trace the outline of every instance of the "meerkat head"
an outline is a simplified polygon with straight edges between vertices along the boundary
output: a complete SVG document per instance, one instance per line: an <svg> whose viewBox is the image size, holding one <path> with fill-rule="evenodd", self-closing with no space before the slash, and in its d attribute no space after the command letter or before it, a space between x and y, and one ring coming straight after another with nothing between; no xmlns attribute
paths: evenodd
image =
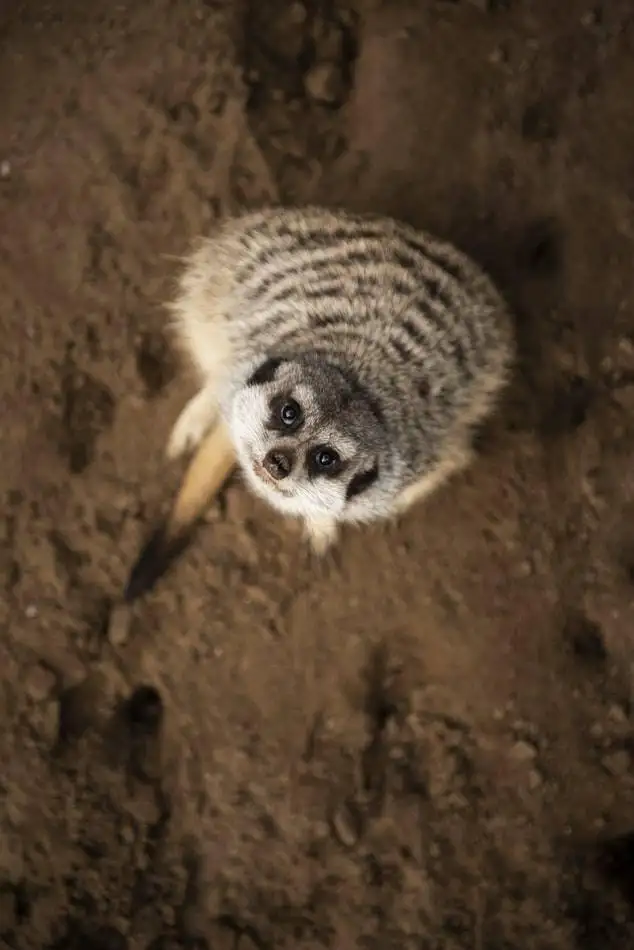
<svg viewBox="0 0 634 950"><path fill-rule="evenodd" d="M314 355L305 357L269 358L255 369L230 401L229 424L238 458L246 479L256 493L284 513L306 518L329 516L339 520L368 520L383 507L389 506L385 490L394 473L388 438L381 412L358 382L341 369Z"/></svg>

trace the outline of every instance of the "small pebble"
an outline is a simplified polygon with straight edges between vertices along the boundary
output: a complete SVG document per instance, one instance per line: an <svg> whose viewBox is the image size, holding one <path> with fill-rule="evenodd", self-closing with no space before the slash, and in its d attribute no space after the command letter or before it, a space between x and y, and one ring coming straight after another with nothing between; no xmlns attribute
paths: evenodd
<svg viewBox="0 0 634 950"><path fill-rule="evenodd" d="M131 491L121 491L115 494L111 502L111 506L118 514L123 515L131 514L134 512L137 501L133 492Z"/></svg>
<svg viewBox="0 0 634 950"><path fill-rule="evenodd" d="M627 713L623 706L616 704L614 704L609 707L608 714L608 718L613 722L620 725L625 725L629 723L629 718Z"/></svg>
<svg viewBox="0 0 634 950"><path fill-rule="evenodd" d="M634 341L628 337L624 336L619 339L618 344L618 349L622 355L630 357L634 357Z"/></svg>
<svg viewBox="0 0 634 950"><path fill-rule="evenodd" d="M0 164L0 178L4 180L8 179L11 174L11 166L9 160L3 160Z"/></svg>
<svg viewBox="0 0 634 950"><path fill-rule="evenodd" d="M25 679L24 688L31 699L35 702L40 702L48 697L54 689L56 684L56 678L54 673L41 664L37 664L27 672Z"/></svg>
<svg viewBox="0 0 634 950"><path fill-rule="evenodd" d="M60 729L60 706L57 700L50 700L42 709L38 725L38 731L45 742L50 745L54 745L58 740Z"/></svg>
<svg viewBox="0 0 634 950"><path fill-rule="evenodd" d="M307 10L303 3L299 2L293 2L290 6L286 14L289 20L295 25L301 25L306 21L307 15Z"/></svg>
<svg viewBox="0 0 634 950"><path fill-rule="evenodd" d="M528 775L528 785L529 789L534 790L540 787L543 783L543 779L540 773L536 769L531 769Z"/></svg>
<svg viewBox="0 0 634 950"><path fill-rule="evenodd" d="M108 639L112 646L121 646L126 643L129 637L131 621L131 613L127 604L120 603L115 605L111 608L108 624L107 635Z"/></svg>
<svg viewBox="0 0 634 950"><path fill-rule="evenodd" d="M35 619L38 615L38 611L37 607L33 604L28 604L25 610L25 617L28 619Z"/></svg>
<svg viewBox="0 0 634 950"><path fill-rule="evenodd" d="M613 391L614 398L621 408L630 412L634 409L634 385L629 384L618 388Z"/></svg>
<svg viewBox="0 0 634 950"><path fill-rule="evenodd" d="M130 845L134 843L136 839L136 834L133 826L128 824L120 826L119 835L122 842L127 845Z"/></svg>
<svg viewBox="0 0 634 950"><path fill-rule="evenodd" d="M488 58L490 63L493 65L502 65L508 62L508 54L506 50L500 46L496 46L490 53Z"/></svg>
<svg viewBox="0 0 634 950"><path fill-rule="evenodd" d="M628 774L632 766L632 760L629 752L623 749L610 753L602 758L602 763L605 770L615 777L623 777Z"/></svg>
<svg viewBox="0 0 634 950"><path fill-rule="evenodd" d="M594 8L585 12L581 17L581 26L587 29L592 28L600 24L601 18L600 11Z"/></svg>
<svg viewBox="0 0 634 950"><path fill-rule="evenodd" d="M324 62L318 64L308 72L305 78L305 88L309 96L318 102L326 104L335 104L340 98L343 91L341 73L337 63Z"/></svg>
<svg viewBox="0 0 634 950"><path fill-rule="evenodd" d="M362 817L360 812L352 803L347 802L335 808L331 817L331 830L336 839L345 847L349 849L355 847L358 843L362 833L363 827Z"/></svg>
<svg viewBox="0 0 634 950"><path fill-rule="evenodd" d="M510 754L511 757L514 761L527 763L533 761L537 755L537 748L524 740L519 740L511 747Z"/></svg>
<svg viewBox="0 0 634 950"><path fill-rule="evenodd" d="M516 564L513 574L518 579L527 578L534 574L534 566L530 559L526 559Z"/></svg>

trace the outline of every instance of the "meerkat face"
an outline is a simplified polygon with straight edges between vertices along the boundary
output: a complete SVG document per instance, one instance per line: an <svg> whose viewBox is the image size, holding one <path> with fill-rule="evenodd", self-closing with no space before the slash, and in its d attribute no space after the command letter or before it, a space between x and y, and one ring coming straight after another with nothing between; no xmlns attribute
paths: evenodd
<svg viewBox="0 0 634 950"><path fill-rule="evenodd" d="M387 456L387 437L380 414L360 387L340 370L314 357L302 359L270 359L258 367L234 396L231 403L229 424L241 467L249 484L256 493L281 512L305 518L333 517L339 520L369 520L367 509L372 496L377 503L377 489Z"/></svg>

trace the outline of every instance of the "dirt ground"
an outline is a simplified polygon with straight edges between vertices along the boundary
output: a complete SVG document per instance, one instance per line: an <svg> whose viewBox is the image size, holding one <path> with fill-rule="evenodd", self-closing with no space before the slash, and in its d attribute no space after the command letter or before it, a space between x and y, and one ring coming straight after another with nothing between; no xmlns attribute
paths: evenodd
<svg viewBox="0 0 634 950"><path fill-rule="evenodd" d="M0 385L2 442L0 548L0 945L15 950L279 950L527 950L612 950L634 946L634 96L634 14L629 0L438 0L395 2L157 0L115 5L102 0L15 1L0 12ZM181 476L162 456L168 432L192 385L165 337L165 311L179 254L220 212L277 198L387 211L453 239L489 268L516 311L522 356L515 381L473 469L395 526L349 532L324 573L312 572L299 534L235 484L219 499L194 545L127 622L115 605L136 553Z"/></svg>

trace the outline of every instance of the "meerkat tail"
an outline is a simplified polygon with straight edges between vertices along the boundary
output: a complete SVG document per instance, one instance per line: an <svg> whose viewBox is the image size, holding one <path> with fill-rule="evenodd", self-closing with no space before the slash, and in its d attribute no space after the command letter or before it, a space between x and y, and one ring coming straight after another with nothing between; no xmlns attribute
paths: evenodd
<svg viewBox="0 0 634 950"><path fill-rule="evenodd" d="M167 523L168 533L172 537L185 531L200 517L222 487L237 464L234 448L227 429L223 423L219 423L206 435L194 456L182 482Z"/></svg>
<svg viewBox="0 0 634 950"><path fill-rule="evenodd" d="M186 472L170 512L166 519L159 525L143 548L130 574L124 593L124 600L129 603L150 590L190 542L193 529L238 464L227 428L220 422L210 432L201 443Z"/></svg>

